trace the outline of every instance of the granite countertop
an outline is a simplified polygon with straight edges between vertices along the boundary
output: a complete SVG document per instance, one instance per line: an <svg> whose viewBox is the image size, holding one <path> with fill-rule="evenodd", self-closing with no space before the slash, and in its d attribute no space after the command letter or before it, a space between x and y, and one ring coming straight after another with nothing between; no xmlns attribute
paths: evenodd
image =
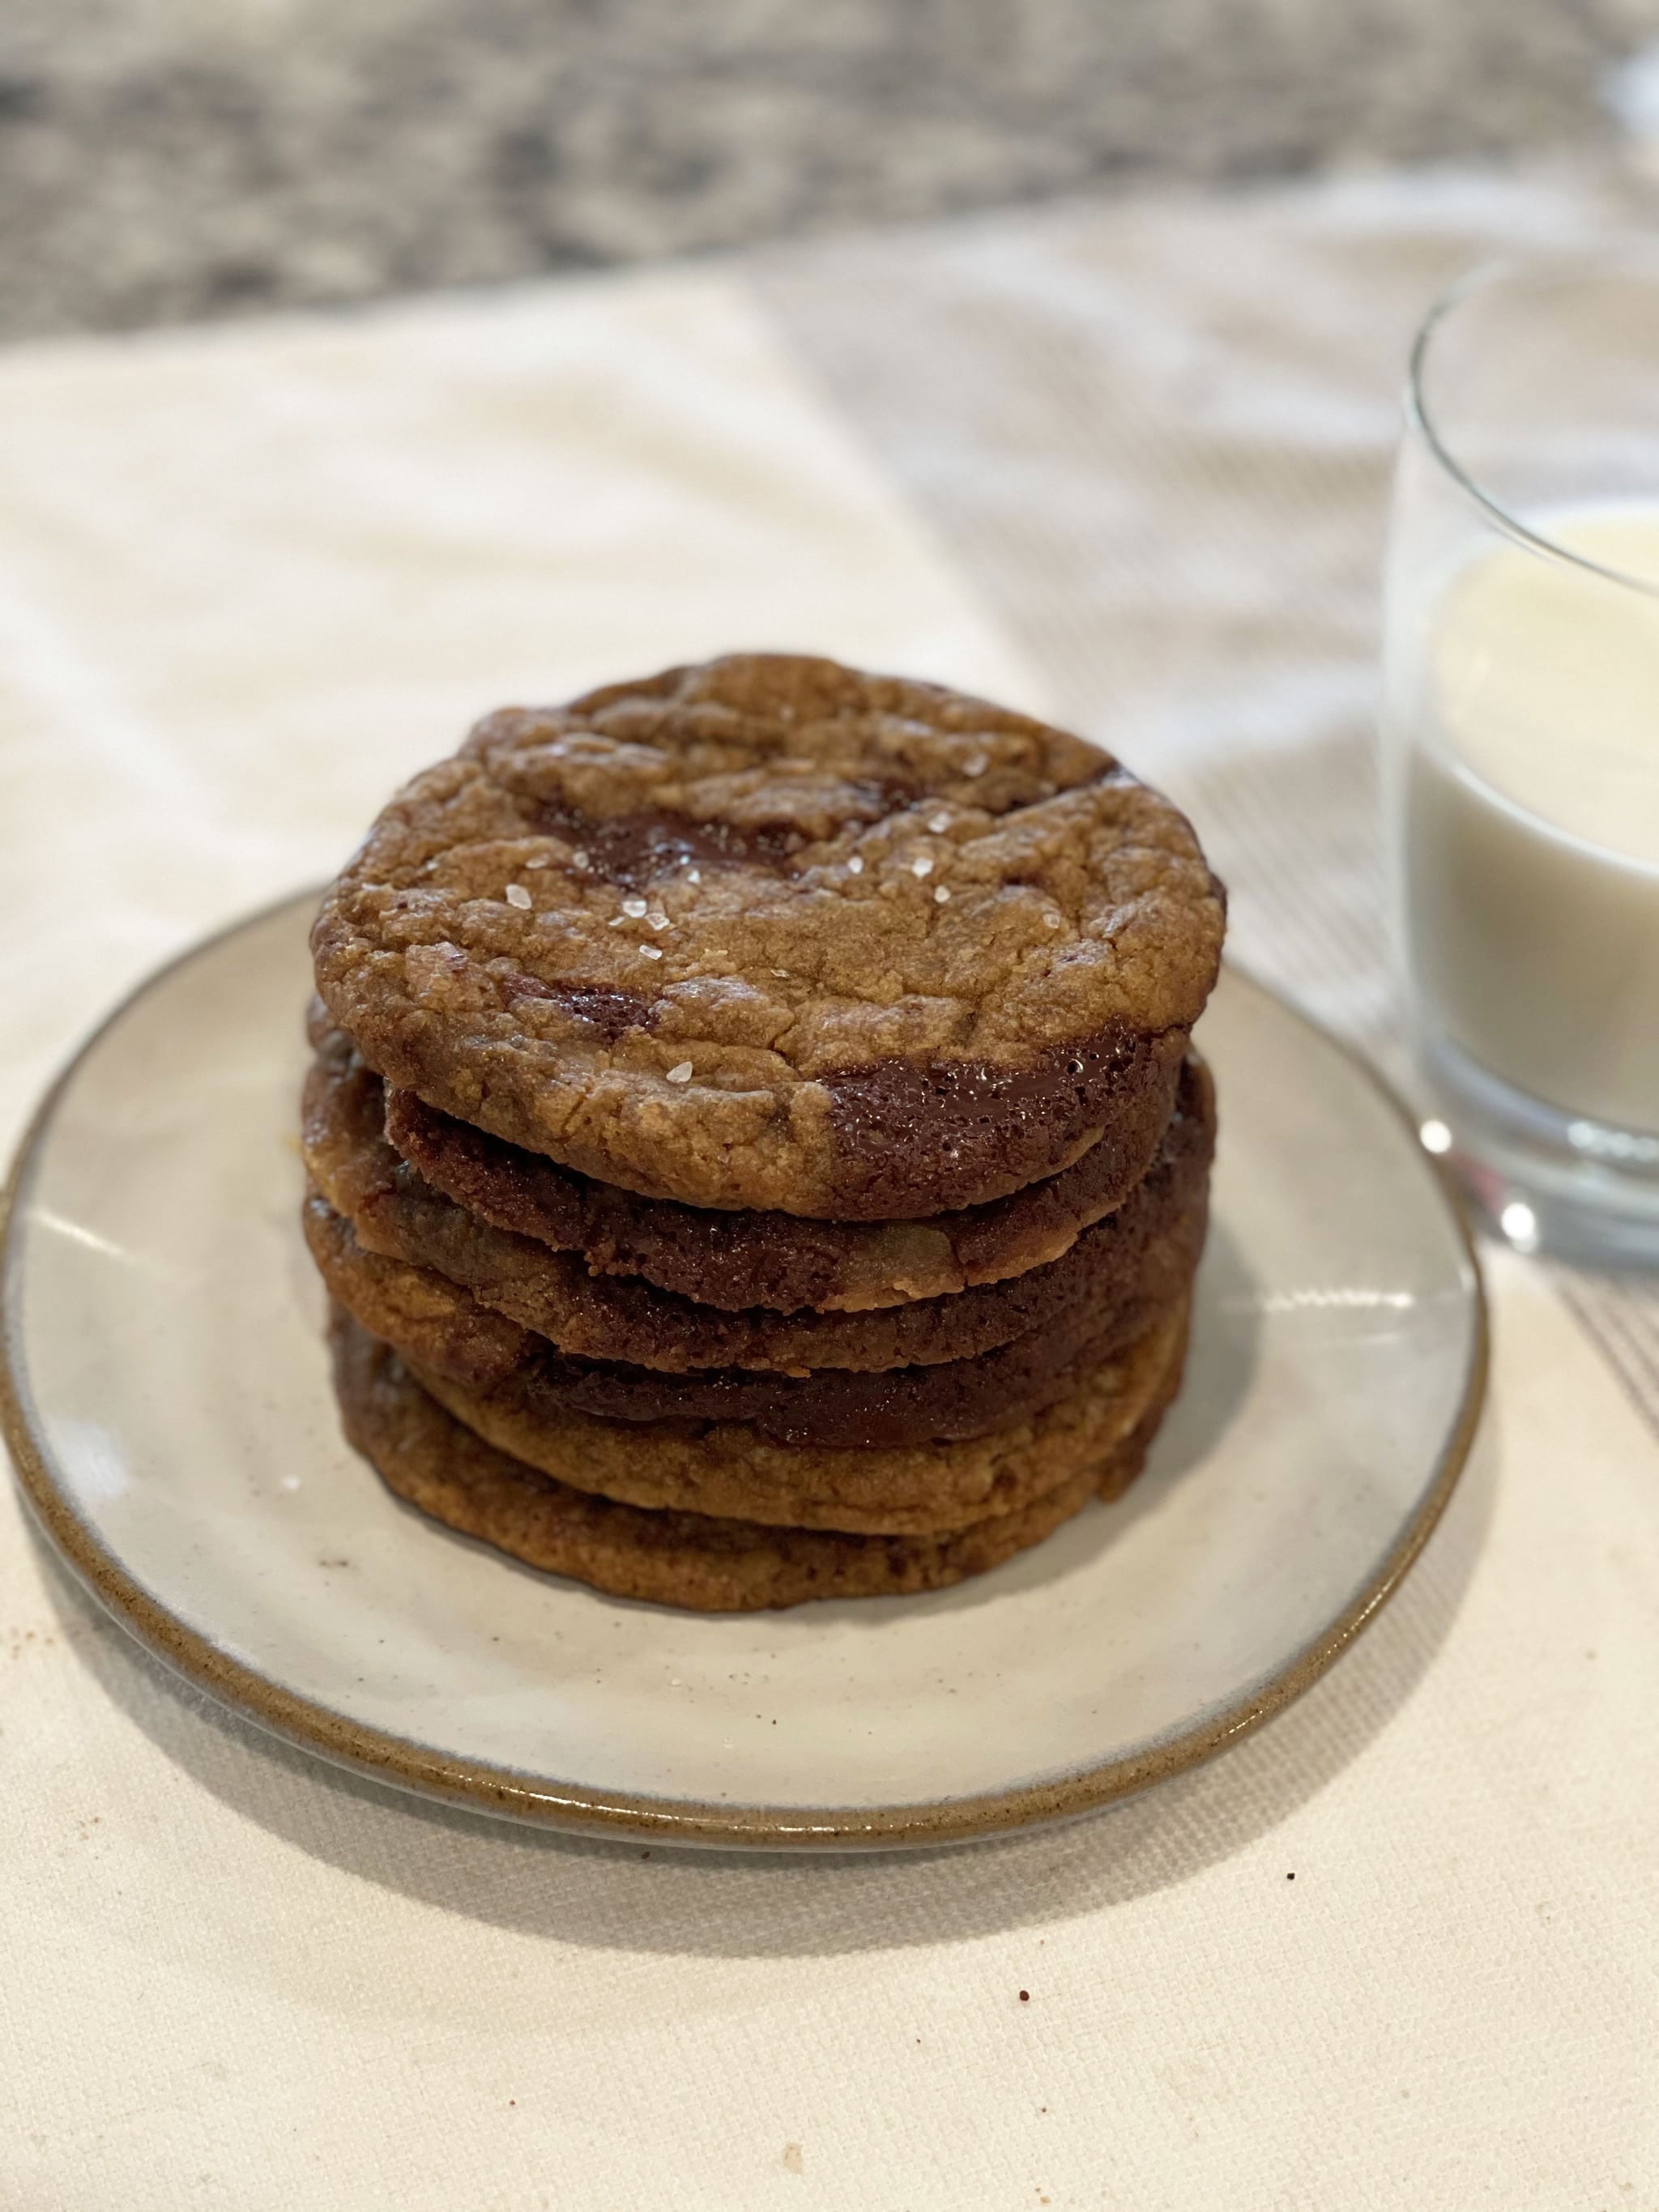
<svg viewBox="0 0 1659 2212"><path fill-rule="evenodd" d="M1414 161L1582 143L1607 131L1597 94L1610 66L1659 33L1659 0L10 0L0 31L0 331L8 335L193 319L644 258L1166 177L1247 179L1342 162Z"/></svg>

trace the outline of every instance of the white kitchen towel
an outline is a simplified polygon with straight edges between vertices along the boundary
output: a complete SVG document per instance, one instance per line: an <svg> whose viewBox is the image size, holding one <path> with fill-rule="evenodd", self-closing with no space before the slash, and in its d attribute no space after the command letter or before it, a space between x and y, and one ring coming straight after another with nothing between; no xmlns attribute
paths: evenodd
<svg viewBox="0 0 1659 2212"><path fill-rule="evenodd" d="M1659 2204L1650 1685L1659 1672L1659 1445L1543 1269L1498 1257L1493 1405L1462 1486L1419 1569L1372 1631L1300 1706L1213 1766L1069 1830L911 1860L742 1861L566 1841L422 1806L313 1765L181 1690L70 1587L9 1498L0 1516L0 2193L5 2211L520 2212L520 2208L941 2207L1534 2208ZM1212 331L1195 392L1264 422L1230 537L1182 538L1207 507L1171 505L1156 538L1094 570L1066 624L1121 631L1125 681L1212 700L1215 746L1171 712L1121 729L1088 654L1031 627L1042 577L987 534L984 501L1046 561L1036 499L1065 505L1064 471L960 440L959 392L1016 413L1030 398L970 313L947 314L905 415L889 385L854 402L805 291L848 272L805 254L797 270L669 272L319 320L17 351L0 362L0 1115L14 1131L51 1063L128 981L193 933L334 865L396 779L448 746L476 708L741 642L818 647L1064 710L1183 790L1235 879L1246 952L1356 1028L1379 1005L1358 800L1321 811L1323 783L1356 781L1318 702L1358 714L1365 638L1261 585L1250 517L1302 480L1318 436L1318 319L1297 317L1270 362ZM1350 187L1229 205L1188 201L1170 218L1213 259L1283 270ZM1124 261L1121 319L1175 278L1154 210L1100 216L1099 262ZM1139 478L1080 466L1070 514L1093 545L1132 519ZM915 286L989 233L911 237L883 309L908 331ZM1594 220L1596 191L1568 180L1508 185L1563 222ZM1433 185L1368 185L1379 240L1393 191L1407 258ZM1298 951L1300 900L1317 936L1334 899L1353 940ZM1268 410L1263 381L1302 374L1305 404ZM1060 289L1030 248L1030 313ZM1264 272L1249 329L1274 326ZM1144 431L1149 464L1178 422Z"/></svg>

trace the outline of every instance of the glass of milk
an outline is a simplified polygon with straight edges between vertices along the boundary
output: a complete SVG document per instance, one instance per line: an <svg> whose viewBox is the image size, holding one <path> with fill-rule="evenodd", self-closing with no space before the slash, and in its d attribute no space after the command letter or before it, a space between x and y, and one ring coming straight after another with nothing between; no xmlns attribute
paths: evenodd
<svg viewBox="0 0 1659 2212"><path fill-rule="evenodd" d="M1428 1097L1424 1142L1451 1155L1490 1218L1513 1243L1601 1259L1659 1264L1659 255L1632 250L1504 264L1477 272L1432 309L1413 351L1391 526L1385 607L1382 753L1400 948L1419 1071Z"/></svg>

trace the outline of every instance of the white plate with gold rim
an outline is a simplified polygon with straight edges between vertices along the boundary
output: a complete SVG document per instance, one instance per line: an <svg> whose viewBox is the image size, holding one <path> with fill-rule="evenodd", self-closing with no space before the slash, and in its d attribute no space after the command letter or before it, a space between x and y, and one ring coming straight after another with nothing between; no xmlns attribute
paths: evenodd
<svg viewBox="0 0 1659 2212"><path fill-rule="evenodd" d="M712 1845L842 1849L957 1841L1107 1804L1218 1751L1290 1701L1341 1653L1405 1575L1449 1496L1471 1440L1485 1378L1486 1325L1477 1267L1453 1202L1398 1108L1344 1048L1237 972L1225 973L1200 1032L1218 1079L1221 1133L1188 1382L1138 1484L986 1577L928 1596L807 1605L783 1613L710 1618L611 1600L511 1563L400 1506L339 1437L322 1337L323 1301L296 1228L301 1175L293 1135L304 1060L309 896L214 937L149 981L96 1033L47 1096L17 1158L4 1224L0 1399L24 1492L68 1563L142 1642L226 1704L317 1753L424 1794L556 1826Z"/></svg>

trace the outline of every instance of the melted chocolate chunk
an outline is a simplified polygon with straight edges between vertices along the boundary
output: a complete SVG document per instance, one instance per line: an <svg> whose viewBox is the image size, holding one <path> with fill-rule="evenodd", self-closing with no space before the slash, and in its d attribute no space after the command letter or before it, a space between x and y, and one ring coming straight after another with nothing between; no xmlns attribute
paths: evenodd
<svg viewBox="0 0 1659 2212"><path fill-rule="evenodd" d="M653 1002L617 987L545 981L527 975L516 975L502 990L507 1004L524 998L552 1003L577 1019L592 1025L608 1044L628 1030L650 1029L654 1013Z"/></svg>
<svg viewBox="0 0 1659 2212"><path fill-rule="evenodd" d="M751 825L741 830L725 823L699 823L672 812L640 811L605 819L587 817L562 804L545 804L536 808L532 823L537 832L568 837L587 855L590 871L605 880L632 888L641 886L665 872L690 864L730 865L757 859L781 870L806 841L797 829L785 824Z"/></svg>
<svg viewBox="0 0 1659 2212"><path fill-rule="evenodd" d="M1008 1190L1066 1168L1126 1097L1161 1086L1166 1111L1173 1096L1185 1043L1184 1033L1154 1036L1108 1030L1080 1045L1053 1047L1029 1066L1012 1069L969 1060L921 1065L895 1060L826 1076L837 1153L837 1186L848 1216L913 1218L926 1210L917 1195L923 1189L940 1209L960 1202L952 1194L1003 1183Z"/></svg>
<svg viewBox="0 0 1659 2212"><path fill-rule="evenodd" d="M586 854L590 872L608 882L637 889L667 871L690 865L732 866L759 863L781 873L793 873L795 857L809 844L849 826L866 826L919 799L921 795L908 783L869 781L840 786L833 822L817 827L795 819L739 823L697 820L668 810L641 811L606 818L587 815L560 800L537 804L529 819L535 832L567 837Z"/></svg>

